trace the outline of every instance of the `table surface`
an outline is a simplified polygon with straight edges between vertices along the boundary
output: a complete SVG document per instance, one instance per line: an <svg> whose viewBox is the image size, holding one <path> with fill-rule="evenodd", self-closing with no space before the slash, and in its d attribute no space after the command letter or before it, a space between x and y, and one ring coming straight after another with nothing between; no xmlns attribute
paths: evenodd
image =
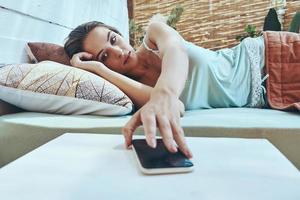
<svg viewBox="0 0 300 200"><path fill-rule="evenodd" d="M227 199L232 200L275 199L300 200L300 172L270 143L264 139L211 138L188 137L187 141L194 155L193 161L194 165L194 172L183 174L153 175L145 175L140 172L132 150L125 149L123 136L109 134L74 134L66 133L0 169L0 199L10 200L14 199L31 200L42 200L47 199L51 200L104 199L126 199L153 199L191 199L212 200Z"/></svg>

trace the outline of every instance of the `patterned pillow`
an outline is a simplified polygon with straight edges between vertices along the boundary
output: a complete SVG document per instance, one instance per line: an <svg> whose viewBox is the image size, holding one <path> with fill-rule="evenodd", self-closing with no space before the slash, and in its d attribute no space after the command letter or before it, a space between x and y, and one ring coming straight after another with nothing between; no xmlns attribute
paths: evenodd
<svg viewBox="0 0 300 200"><path fill-rule="evenodd" d="M119 88L102 78L92 73L76 68L50 61L45 61L35 64L28 64L6 65L0 69L0 99L23 109L33 111L63 114L83 114L106 115L122 115L130 113L133 109L133 103Z"/></svg>

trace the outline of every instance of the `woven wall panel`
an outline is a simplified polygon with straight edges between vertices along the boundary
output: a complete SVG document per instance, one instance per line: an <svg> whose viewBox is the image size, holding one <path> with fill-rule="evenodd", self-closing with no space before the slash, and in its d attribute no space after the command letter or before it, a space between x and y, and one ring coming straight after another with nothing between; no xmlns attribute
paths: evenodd
<svg viewBox="0 0 300 200"><path fill-rule="evenodd" d="M170 11L178 4L185 8L180 20L177 24L177 29L185 39L203 47L213 49L218 49L226 47L231 47L237 44L236 36L243 34L245 26L249 24L257 26L257 30L261 31L263 27L264 19L269 9L274 6L271 0L191 0L136 0L134 10L135 13L134 18L137 24L146 25L148 21L154 14L159 13L165 15L169 15ZM298 10L300 10L300 0L292 1L287 0L287 13L284 17L284 28L286 29L294 13ZM282 5L276 4L278 7Z"/></svg>

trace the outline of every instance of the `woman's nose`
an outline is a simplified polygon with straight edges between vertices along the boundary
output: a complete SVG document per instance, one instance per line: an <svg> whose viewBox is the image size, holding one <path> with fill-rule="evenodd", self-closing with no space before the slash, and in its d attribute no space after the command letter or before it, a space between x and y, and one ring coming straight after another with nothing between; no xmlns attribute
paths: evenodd
<svg viewBox="0 0 300 200"><path fill-rule="evenodd" d="M107 50L110 51L108 52L115 56L119 58L121 58L123 54L123 50L118 46L109 46Z"/></svg>

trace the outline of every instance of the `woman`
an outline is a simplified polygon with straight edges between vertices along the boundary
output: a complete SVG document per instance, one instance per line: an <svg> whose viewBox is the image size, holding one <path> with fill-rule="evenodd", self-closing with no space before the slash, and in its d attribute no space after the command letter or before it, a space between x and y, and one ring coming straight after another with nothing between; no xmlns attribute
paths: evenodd
<svg viewBox="0 0 300 200"><path fill-rule="evenodd" d="M69 37L65 44L66 52L72 57L71 62L72 65L95 73L103 77L117 86L127 94L138 108L142 107L133 116L123 129L122 131L125 137L126 144L130 145L133 132L139 125L143 124L147 142L150 146L155 147L156 143L155 137L157 125L159 129L165 145L169 151L176 152L177 150L174 140L175 140L180 150L189 157L193 157L186 144L184 137L184 133L180 125L180 112L183 113L184 109L183 105L178 98L184 87L184 83L186 79L188 70L188 58L185 49L182 44L180 36L172 29L162 23L154 23L149 26L145 39L151 48L159 47L159 53L154 53L142 47L135 52L131 46L125 42L120 33L112 27L107 26L99 22L89 22L78 27L70 33ZM92 61L83 61L85 60L94 60Z"/></svg>
<svg viewBox="0 0 300 200"><path fill-rule="evenodd" d="M186 41L174 30L164 23L160 22L154 22L149 24L142 44L136 51L127 43L116 29L99 22L93 21L80 25L71 32L65 44L65 50L71 58L71 65L92 72L106 79L116 85L130 97L137 108L141 108L126 125L123 130L127 145L131 144L132 135L137 126L144 124L147 143L155 148L155 139L156 125L160 130L164 143L169 151L176 153L177 149L174 140L182 152L189 157L193 157L184 140L184 134L179 122L180 113L183 114L184 108L189 109L231 107L260 107L266 105L263 93L261 71L264 65L264 42L263 37L255 38L248 38L235 47L216 51L204 49Z"/></svg>

